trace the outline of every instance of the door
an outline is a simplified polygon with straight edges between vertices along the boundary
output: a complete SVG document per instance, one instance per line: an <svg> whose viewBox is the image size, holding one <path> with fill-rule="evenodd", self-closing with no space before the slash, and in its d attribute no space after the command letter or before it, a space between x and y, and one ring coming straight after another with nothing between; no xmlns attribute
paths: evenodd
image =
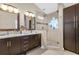
<svg viewBox="0 0 79 59"><path fill-rule="evenodd" d="M79 53L79 4L77 4L76 7L76 53Z"/></svg>
<svg viewBox="0 0 79 59"><path fill-rule="evenodd" d="M75 23L75 6L72 6L64 9L64 15L63 13L64 17L64 49L74 52L75 52L75 41L76 37L75 36L76 34L75 29L76 31L75 26L76 26Z"/></svg>
<svg viewBox="0 0 79 59"><path fill-rule="evenodd" d="M8 39L0 39L0 55L8 55L8 42L7 44Z"/></svg>
<svg viewBox="0 0 79 59"><path fill-rule="evenodd" d="M16 38L9 38L9 42L8 40L9 46L9 54L12 55L19 54L20 52L20 38L18 37L14 37Z"/></svg>

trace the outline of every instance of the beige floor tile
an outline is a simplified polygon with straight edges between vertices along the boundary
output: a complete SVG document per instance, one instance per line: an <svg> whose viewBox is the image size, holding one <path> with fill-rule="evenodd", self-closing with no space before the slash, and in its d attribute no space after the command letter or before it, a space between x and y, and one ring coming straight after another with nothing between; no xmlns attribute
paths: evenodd
<svg viewBox="0 0 79 59"><path fill-rule="evenodd" d="M74 53L69 51L63 50L48 50L41 55L78 55Z"/></svg>
<svg viewBox="0 0 79 59"><path fill-rule="evenodd" d="M36 48L26 53L28 54L25 55L40 55L46 51L46 49L43 49L39 47Z"/></svg>
<svg viewBox="0 0 79 59"><path fill-rule="evenodd" d="M46 50L48 49L43 49L39 47L36 48L26 53L28 54L25 55L78 55L74 53L66 50L56 50L50 49Z"/></svg>

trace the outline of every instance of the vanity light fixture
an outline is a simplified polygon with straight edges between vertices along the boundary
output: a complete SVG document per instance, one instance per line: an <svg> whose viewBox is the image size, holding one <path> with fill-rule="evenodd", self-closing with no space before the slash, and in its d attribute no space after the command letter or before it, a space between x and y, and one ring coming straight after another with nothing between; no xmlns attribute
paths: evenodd
<svg viewBox="0 0 79 59"><path fill-rule="evenodd" d="M29 13L29 17L32 17L32 13Z"/></svg>
<svg viewBox="0 0 79 59"><path fill-rule="evenodd" d="M32 14L32 17L35 17L35 14Z"/></svg>
<svg viewBox="0 0 79 59"><path fill-rule="evenodd" d="M8 5L8 10L9 12L13 12L13 7L9 6Z"/></svg>
<svg viewBox="0 0 79 59"><path fill-rule="evenodd" d="M35 14L26 10L26 12L24 14L29 17L35 17Z"/></svg>
<svg viewBox="0 0 79 59"><path fill-rule="evenodd" d="M1 4L0 7L2 10L7 10L8 9L7 5Z"/></svg>
<svg viewBox="0 0 79 59"><path fill-rule="evenodd" d="M10 5L4 4L0 4L0 9L6 11L15 13L19 13L19 10L17 8Z"/></svg>
<svg viewBox="0 0 79 59"><path fill-rule="evenodd" d="M26 16L29 16L29 12L27 10L25 13Z"/></svg>
<svg viewBox="0 0 79 59"><path fill-rule="evenodd" d="M14 7L14 11L13 9L14 13L19 13L19 10L15 8Z"/></svg>

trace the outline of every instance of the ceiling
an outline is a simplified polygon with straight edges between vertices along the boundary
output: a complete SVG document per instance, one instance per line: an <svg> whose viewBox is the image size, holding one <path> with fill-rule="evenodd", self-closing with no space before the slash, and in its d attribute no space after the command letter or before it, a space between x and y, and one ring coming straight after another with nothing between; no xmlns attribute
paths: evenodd
<svg viewBox="0 0 79 59"><path fill-rule="evenodd" d="M55 3L35 3L35 5L41 9L41 10L47 14L54 12L57 10L57 5L59 4ZM76 3L64 3L64 6L67 7L71 6L72 5Z"/></svg>

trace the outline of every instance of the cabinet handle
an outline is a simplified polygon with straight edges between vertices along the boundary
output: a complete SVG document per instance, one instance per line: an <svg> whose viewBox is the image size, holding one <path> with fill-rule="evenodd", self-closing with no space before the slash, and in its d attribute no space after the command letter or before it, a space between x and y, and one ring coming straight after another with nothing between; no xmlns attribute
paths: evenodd
<svg viewBox="0 0 79 59"><path fill-rule="evenodd" d="M28 41L24 41L24 44L28 43Z"/></svg>

